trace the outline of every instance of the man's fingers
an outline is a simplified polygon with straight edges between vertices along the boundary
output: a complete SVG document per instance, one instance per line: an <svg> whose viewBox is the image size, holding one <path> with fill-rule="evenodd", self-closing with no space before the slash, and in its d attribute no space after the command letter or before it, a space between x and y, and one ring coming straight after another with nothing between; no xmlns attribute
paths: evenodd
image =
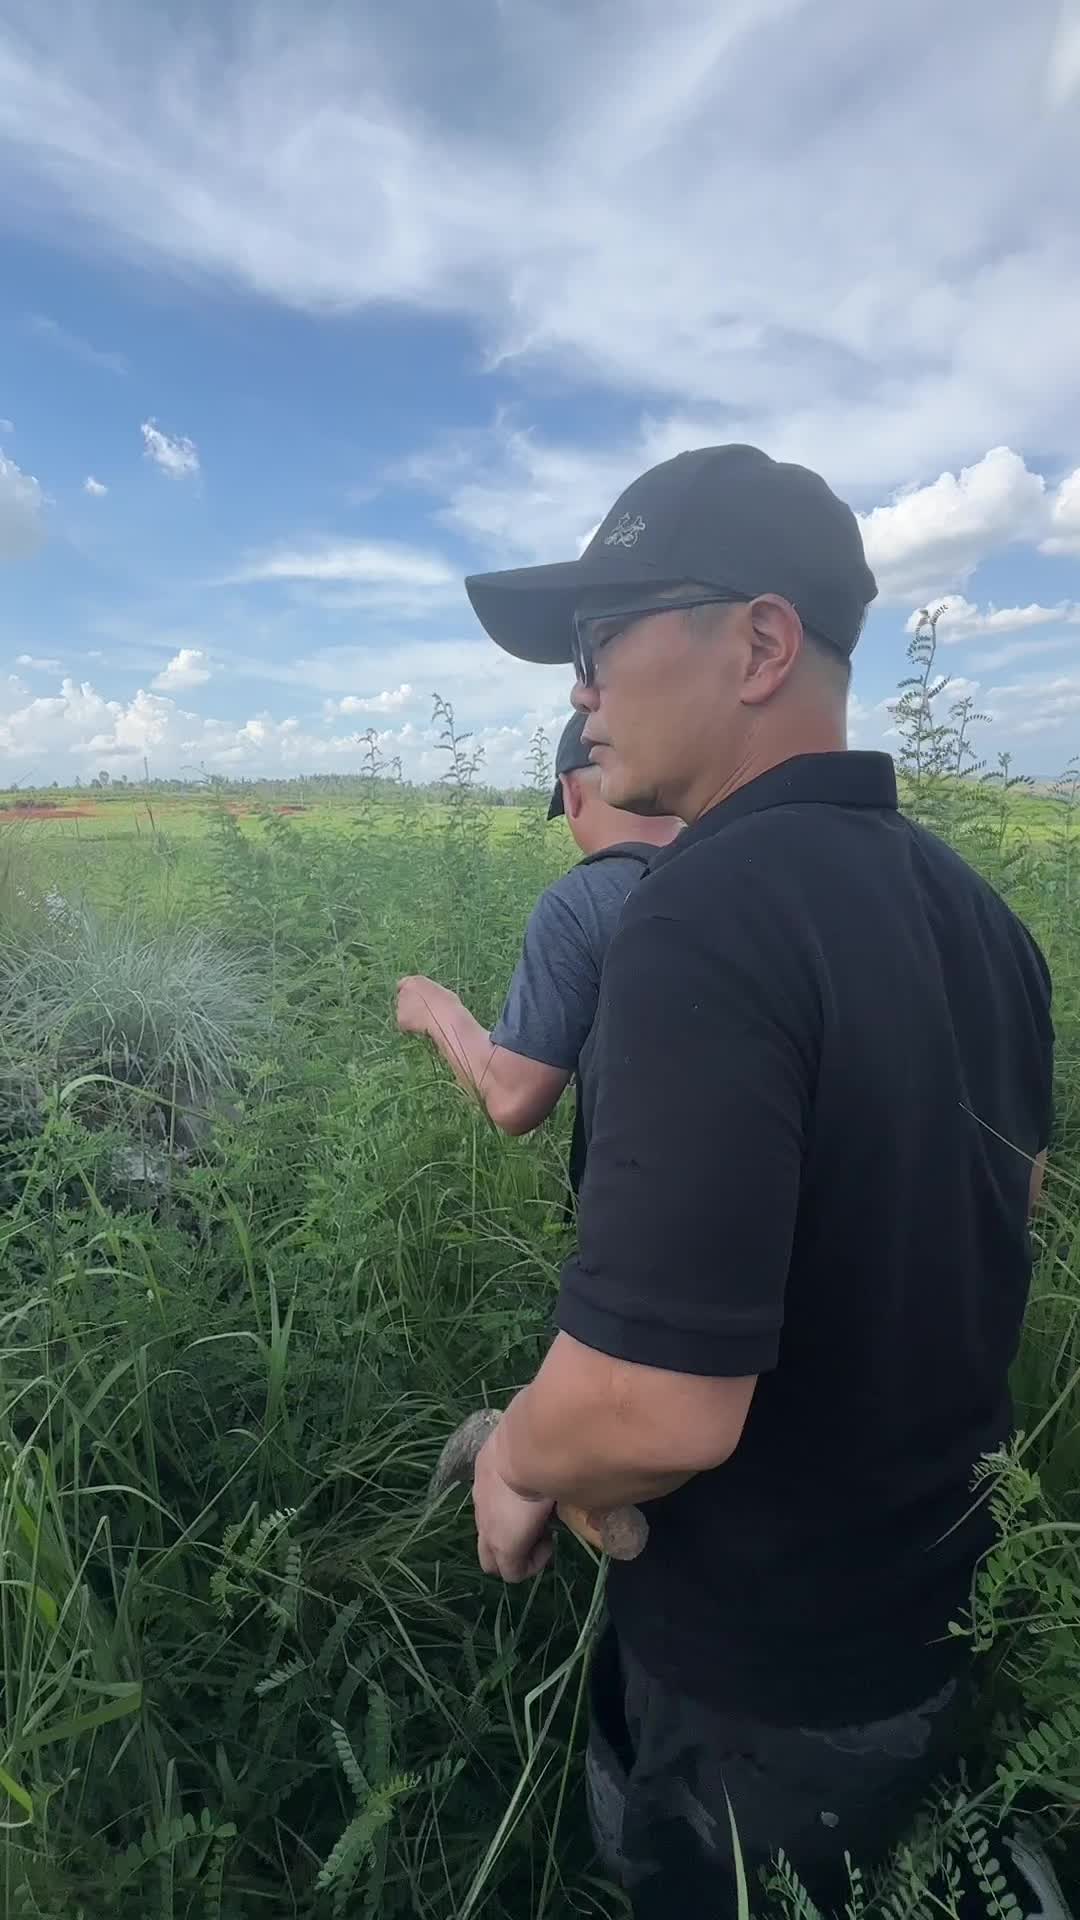
<svg viewBox="0 0 1080 1920"><path fill-rule="evenodd" d="M488 1575L494 1576L499 1573L498 1563L495 1555L486 1540L478 1535L477 1546L479 1563L483 1572Z"/></svg>
<svg viewBox="0 0 1080 1920"><path fill-rule="evenodd" d="M524 1571L520 1577L524 1579L536 1576L547 1566L552 1557L553 1548L551 1538L547 1536L539 1542L528 1557Z"/></svg>
<svg viewBox="0 0 1080 1920"><path fill-rule="evenodd" d="M524 1557L495 1551L485 1539L478 1537L478 1559L482 1570L487 1574L501 1578L507 1584L519 1584L537 1575L544 1570L552 1557L552 1542L546 1537L538 1542L528 1555Z"/></svg>

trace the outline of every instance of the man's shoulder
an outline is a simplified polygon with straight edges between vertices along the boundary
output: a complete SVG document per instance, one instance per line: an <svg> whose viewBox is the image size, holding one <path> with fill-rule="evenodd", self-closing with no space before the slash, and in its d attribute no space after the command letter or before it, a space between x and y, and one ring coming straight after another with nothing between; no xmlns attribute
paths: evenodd
<svg viewBox="0 0 1080 1920"><path fill-rule="evenodd" d="M990 881L955 848L931 830L917 823L909 822L909 830L924 859L935 868L943 887L957 904L964 899L975 912L983 943L990 934L1018 953L1025 964L1033 969L1048 997L1051 987L1051 976L1045 955L1025 921Z"/></svg>
<svg viewBox="0 0 1080 1920"><path fill-rule="evenodd" d="M619 850L600 859L580 861L550 884L541 897L564 909L579 913L583 908L607 910L613 900L619 907L627 893L641 881L646 871L646 860Z"/></svg>
<svg viewBox="0 0 1080 1920"><path fill-rule="evenodd" d="M760 812L732 822L717 832L683 838L664 850L636 887L626 919L648 917L689 920L702 927L714 922L730 928L734 903L749 904L772 915L781 903L782 891L769 881L786 873L792 838L787 824L779 820L780 809L772 813Z"/></svg>

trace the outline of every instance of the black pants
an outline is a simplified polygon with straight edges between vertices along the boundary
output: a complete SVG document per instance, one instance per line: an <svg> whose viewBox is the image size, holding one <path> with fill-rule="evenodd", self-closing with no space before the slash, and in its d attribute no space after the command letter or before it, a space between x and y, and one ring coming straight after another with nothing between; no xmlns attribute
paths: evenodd
<svg viewBox="0 0 1080 1920"><path fill-rule="evenodd" d="M753 1903L759 1869L769 1867L782 1849L823 1911L841 1911L849 1889L844 1854L870 1868L903 1838L930 1786L956 1760L964 1690L957 1681L917 1708L887 1721L830 1731L772 1727L741 1716L726 1715L672 1692L646 1674L608 1626L596 1651L591 1678L591 1722L586 1786L594 1835L605 1868L630 1896L635 1920L670 1920L683 1913L697 1920L729 1920L736 1910L729 1800Z"/></svg>

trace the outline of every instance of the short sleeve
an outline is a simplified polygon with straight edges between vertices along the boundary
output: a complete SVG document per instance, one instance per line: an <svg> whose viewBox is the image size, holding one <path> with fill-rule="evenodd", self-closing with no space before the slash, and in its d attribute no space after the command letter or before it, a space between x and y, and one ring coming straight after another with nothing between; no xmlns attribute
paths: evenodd
<svg viewBox="0 0 1080 1920"><path fill-rule="evenodd" d="M579 1209L579 1245L563 1272L558 1315L561 1329L592 1348L632 1362L701 1375L741 1377L776 1365L821 1030L815 983L766 924L757 927L733 905L731 940L720 950L687 921L637 913L617 936L608 955L596 1039L596 1109Z"/></svg>
<svg viewBox="0 0 1080 1920"><path fill-rule="evenodd" d="M527 925L521 956L512 978L502 1013L490 1036L494 1044L540 1063L572 1073L596 1016L602 958L596 951L566 889L557 882L540 897Z"/></svg>
<svg viewBox="0 0 1080 1920"><path fill-rule="evenodd" d="M1023 939L1030 981L1028 992L1038 1037L1037 1042L1041 1075L1039 1152L1049 1149L1054 1125L1054 1090L1055 1038L1052 1010L1053 987L1051 973L1044 954L1027 927L1022 922L1016 921Z"/></svg>

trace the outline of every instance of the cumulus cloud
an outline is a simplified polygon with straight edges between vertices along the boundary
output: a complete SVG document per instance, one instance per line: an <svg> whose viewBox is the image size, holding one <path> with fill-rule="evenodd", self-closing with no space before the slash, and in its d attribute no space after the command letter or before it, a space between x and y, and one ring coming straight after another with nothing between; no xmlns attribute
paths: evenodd
<svg viewBox="0 0 1080 1920"><path fill-rule="evenodd" d="M1021 455L1004 446L991 449L981 460L957 473L945 472L928 485L907 488L860 518L864 542L883 600L912 600L963 584L989 552L1003 545L1038 533L1045 510L1045 480L1028 469Z"/></svg>
<svg viewBox="0 0 1080 1920"><path fill-rule="evenodd" d="M0 751L15 763L47 764L58 777L103 766L118 772L150 755L155 772L175 772L203 764L244 767L295 765L318 753L324 766L356 752L353 741L305 734L295 716L277 720L263 714L239 723L193 713L162 694L140 689L128 702L107 698L91 683L65 678L57 696L20 700L17 689L0 698Z"/></svg>
<svg viewBox="0 0 1080 1920"><path fill-rule="evenodd" d="M126 756L144 753L162 739L166 723L174 711L173 703L141 691L128 703L105 700L92 685L65 678L58 694L0 706L0 750L14 762L47 758L53 771L61 772L71 756Z"/></svg>
<svg viewBox="0 0 1080 1920"><path fill-rule="evenodd" d="M83 483L85 492L94 497L104 497L108 492L108 486L92 475L88 475Z"/></svg>
<svg viewBox="0 0 1080 1920"><path fill-rule="evenodd" d="M411 704L414 699L413 688L407 683L403 683L395 689L383 691L370 696L360 696L348 695L332 705L333 710L343 715L356 714L365 715L393 713Z"/></svg>
<svg viewBox="0 0 1080 1920"><path fill-rule="evenodd" d="M156 690L167 693L189 689L205 683L211 676L208 653L201 648L181 647L157 676L152 683Z"/></svg>
<svg viewBox="0 0 1080 1920"><path fill-rule="evenodd" d="M625 485L647 467L691 445L708 443L710 429L700 423L644 420L636 434L613 449L587 450L552 442L515 424L503 413L488 428L447 438L401 462L394 475L442 499L436 515L492 565L571 558L583 547L581 531L604 515ZM859 516L868 553L878 579L881 607L896 602L946 604L940 635L949 642L1073 620L1077 603L979 610L958 590L987 556L1012 543L1037 544L1054 512L1063 530L1073 509L1068 482L1054 494L1016 451L999 446L957 473L946 471L927 484L909 487ZM1075 510L1080 541L1080 487Z"/></svg>
<svg viewBox="0 0 1080 1920"><path fill-rule="evenodd" d="M175 478L187 478L199 474L200 464L197 448L190 439L182 436L172 436L161 430L152 419L142 423L140 430L143 438L145 456L155 463L162 471Z"/></svg>
<svg viewBox="0 0 1080 1920"><path fill-rule="evenodd" d="M16 665L30 670L44 673L58 671L61 664L59 660L54 658L43 658L31 655L27 653L22 653L16 657Z"/></svg>
<svg viewBox="0 0 1080 1920"><path fill-rule="evenodd" d="M58 695L34 699L17 679L0 682L0 752L15 769L30 765L62 780L94 772L103 766L113 774L140 767L145 756L154 774L179 774L203 768L229 773L291 773L360 768L362 750L354 727L344 732L329 714L319 721L293 714L278 716L264 709L239 720L197 713L164 694L141 689L128 701L106 698L92 683L65 677ZM484 777L510 784L521 780L535 726L544 725L551 740L562 723L562 711L529 709L514 723L492 720L479 726L471 737L484 751ZM437 780L447 767L436 728L407 721L377 731L377 745L387 761L400 756L407 777L425 781Z"/></svg>
<svg viewBox="0 0 1080 1920"><path fill-rule="evenodd" d="M1053 555L1080 555L1080 466L1062 481L1052 500L1049 531L1041 544L1043 552Z"/></svg>
<svg viewBox="0 0 1080 1920"><path fill-rule="evenodd" d="M38 481L0 452L0 561L22 559L33 553L44 539L44 496Z"/></svg>
<svg viewBox="0 0 1080 1920"><path fill-rule="evenodd" d="M0 122L8 208L48 234L188 276L192 271L311 312L354 310L394 302L465 318L491 367L534 361L637 395L718 437L749 438L817 465L844 487L890 488L912 474L952 469L986 445L1063 446L1080 425L1073 359L1080 276L1074 205L1080 126L1072 112L1045 109L1072 96L1076 38L1071 12L1052 46L1043 12L987 0L980 15L978 86L956 87L972 56L966 11L914 0L905 9L873 9L853 39L847 0L609 1L570 10L554 0L500 10L495 33L483 9L467 9L454 35L457 55L487 63L486 111L481 124L439 79L446 7L423 0L392 16L372 2L279 19L271 33L259 8L142 10L139 32L104 0L65 10L8 0L0 33Z"/></svg>

